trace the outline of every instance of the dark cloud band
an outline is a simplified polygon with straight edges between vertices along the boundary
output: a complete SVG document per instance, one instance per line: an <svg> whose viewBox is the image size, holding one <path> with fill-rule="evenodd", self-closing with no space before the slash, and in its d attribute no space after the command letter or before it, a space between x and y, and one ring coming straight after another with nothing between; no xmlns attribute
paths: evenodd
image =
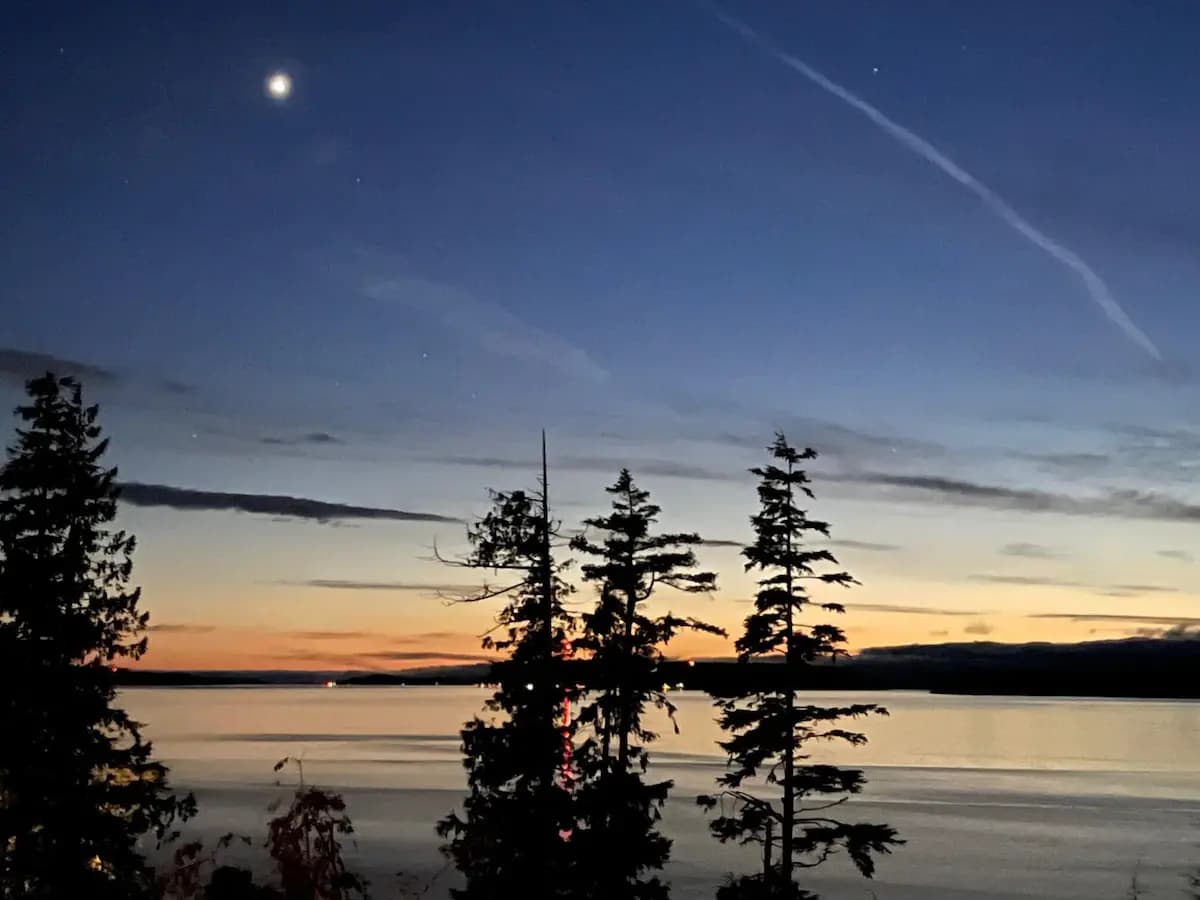
<svg viewBox="0 0 1200 900"><path fill-rule="evenodd" d="M180 510L207 510L243 512L257 515L282 516L320 522L351 519L430 522L460 522L457 518L432 513L407 511L389 508L365 507L282 495L250 494L206 491L156 484L129 482L121 485L121 500L130 505L141 507L162 507Z"/></svg>

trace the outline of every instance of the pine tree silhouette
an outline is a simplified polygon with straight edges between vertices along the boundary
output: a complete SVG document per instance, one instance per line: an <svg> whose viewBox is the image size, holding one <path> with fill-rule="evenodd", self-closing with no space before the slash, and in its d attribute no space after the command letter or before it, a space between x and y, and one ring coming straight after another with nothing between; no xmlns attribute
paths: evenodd
<svg viewBox="0 0 1200 900"><path fill-rule="evenodd" d="M760 510L751 520L757 539L743 551L747 569L763 572L753 610L736 645L740 661L779 659L781 671L763 683L718 698L721 728L731 736L720 745L728 753L731 769L719 779L720 793L698 798L701 805L721 812L709 825L720 841L758 842L763 846L763 873L734 879L717 893L721 900L816 897L793 882L794 869L817 866L839 849L845 850L862 874L870 878L874 870L873 854L886 853L901 842L888 825L845 823L831 813L866 784L862 771L808 762L814 743L843 742L853 746L867 742L863 734L843 728L839 722L887 712L873 703L823 707L801 701L805 670L819 659L843 654L844 632L832 624L805 624L800 618L812 609L841 614L845 608L836 602L811 602L805 585L813 583L846 587L857 583L844 571L817 572L817 566L838 564L827 549L810 549L806 542L812 533L828 537L828 524L810 519L798 505L798 496L813 498L809 478L800 464L817 456L813 449L795 450L780 433L769 448L773 462L751 470L759 479ZM747 791L746 782L757 778L780 789L782 796L778 804Z"/></svg>
<svg viewBox="0 0 1200 900"><path fill-rule="evenodd" d="M0 718L0 898L139 898L154 891L154 877L137 845L146 834L169 840L174 822L195 810L191 797L179 800L168 793L165 767L151 758L151 745L142 739L138 724L115 705L114 662L138 658L146 651L147 614L139 610L140 590L130 586L134 537L110 526L116 514L115 470L100 466L107 446L97 422L97 406L84 407L78 382L48 374L27 383L29 402L16 410L24 423L0 473Z"/></svg>
<svg viewBox="0 0 1200 900"><path fill-rule="evenodd" d="M657 737L642 722L648 705L675 715L658 671L665 647L680 630L689 629L724 634L720 629L691 618L648 614L646 605L659 585L687 592L710 591L715 585L715 574L697 571L693 547L701 542L696 534L652 534L660 510L635 483L627 468L607 490L613 500L610 514L585 521L586 526L603 534L602 542L594 542L586 532L572 540L572 548L599 560L582 566L583 579L599 586L599 601L594 611L584 616L585 629L575 646L591 656L586 669L590 698L579 714L579 724L592 734L576 751L576 772L580 782L576 797L577 830L572 841L576 863L574 878L579 897L648 900L667 897L669 888L655 875L645 875L661 868L668 858L671 842L655 828L672 782L645 783L644 775L649 759L643 746Z"/></svg>
<svg viewBox="0 0 1200 900"><path fill-rule="evenodd" d="M509 652L508 658L492 668L499 685L485 707L493 716L471 720L461 732L469 787L461 816L454 812L439 823L437 832L448 840L443 849L466 878L466 887L452 891L461 900L520 897L533 899L571 896L569 835L573 824L571 775L566 770L572 726L561 721L564 702L575 695L564 666L575 622L562 600L571 590L561 577L568 564L554 558L560 526L551 519L543 437L543 467L540 493L494 493L492 510L467 533L472 552L454 565L493 572L512 580L461 599L470 603L503 596L507 602L496 618L501 637L486 636L483 647Z"/></svg>

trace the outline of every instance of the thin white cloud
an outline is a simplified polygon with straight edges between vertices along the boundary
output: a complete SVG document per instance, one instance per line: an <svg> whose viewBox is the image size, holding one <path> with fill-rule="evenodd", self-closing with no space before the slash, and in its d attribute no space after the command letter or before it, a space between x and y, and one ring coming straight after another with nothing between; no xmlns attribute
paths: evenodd
<svg viewBox="0 0 1200 900"><path fill-rule="evenodd" d="M464 338L497 355L514 359L546 371L594 382L604 381L609 375L586 351L562 338L526 322L498 304L486 301L458 289L416 277L400 277L368 279L362 290L371 299L392 303L438 323L441 327Z"/></svg>

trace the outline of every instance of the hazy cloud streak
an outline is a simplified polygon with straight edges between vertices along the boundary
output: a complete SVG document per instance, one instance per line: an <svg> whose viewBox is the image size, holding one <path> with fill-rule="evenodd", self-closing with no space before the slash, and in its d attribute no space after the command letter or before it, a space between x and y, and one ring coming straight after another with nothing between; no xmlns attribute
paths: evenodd
<svg viewBox="0 0 1200 900"><path fill-rule="evenodd" d="M0 375L22 384L28 379L43 375L49 371L59 376L75 376L81 379L97 383L112 384L119 380L117 373L109 369L96 365L75 360L71 360L37 352L24 351L13 348L0 348Z"/></svg>
<svg viewBox="0 0 1200 900"><path fill-rule="evenodd" d="M317 630L309 631L294 631L279 632L280 635L291 639L312 640L341 640L348 639L361 640L378 639L380 634L361 631L343 631L335 630L321 631Z"/></svg>
<svg viewBox="0 0 1200 900"><path fill-rule="evenodd" d="M1058 579L1051 577L996 574L974 574L969 576L969 580L979 582L1023 586L1080 587L1086 586L1079 581Z"/></svg>
<svg viewBox="0 0 1200 900"><path fill-rule="evenodd" d="M343 440L327 432L318 431L294 436L264 436L259 439L259 443L266 445L281 446L324 445L339 445L344 444Z"/></svg>
<svg viewBox="0 0 1200 900"><path fill-rule="evenodd" d="M609 374L582 349L555 335L527 323L497 304L484 302L465 292L433 282L411 277L370 280L362 290L372 299L394 303L438 322L443 328L471 339L490 352L583 379L597 382L606 380Z"/></svg>
<svg viewBox="0 0 1200 900"><path fill-rule="evenodd" d="M903 549L900 545L884 543L846 539L835 539L827 542L830 546L842 548L854 549L875 552L894 552Z"/></svg>
<svg viewBox="0 0 1200 900"><path fill-rule="evenodd" d="M974 617L991 614L987 611L938 608L930 608L917 606L868 603L856 603L852 604L845 604L848 612L865 611L893 614Z"/></svg>
<svg viewBox="0 0 1200 900"><path fill-rule="evenodd" d="M1024 558L1039 559L1058 559L1060 554L1047 547L1035 543L1023 542L1015 542L1004 545L999 552L1004 555Z"/></svg>
<svg viewBox="0 0 1200 900"><path fill-rule="evenodd" d="M570 456L550 459L551 467L561 471L595 472L615 475L623 468L627 468L636 476L640 475L710 481L742 481L745 477L740 471L732 472L719 471L692 464L660 459L643 459L623 460L613 457L585 456ZM535 472L537 461L487 456L448 455L420 457L421 461L445 465Z"/></svg>
<svg viewBox="0 0 1200 900"><path fill-rule="evenodd" d="M320 522L349 519L436 522L461 522L456 518L436 514L375 507L364 507L282 495L250 494L206 491L156 484L130 482L121 484L120 500L134 507L162 507L180 510L209 510L242 512L259 515L284 516Z"/></svg>
<svg viewBox="0 0 1200 900"><path fill-rule="evenodd" d="M1034 489L1011 488L984 484L939 476L896 474L873 472L823 476L826 481L897 488L905 491L904 499L927 503L963 506L974 506L998 510L1055 513L1067 515L1113 517L1187 523L1200 521L1200 506L1161 493L1128 489L1110 489L1098 497L1076 497Z"/></svg>
<svg viewBox="0 0 1200 900"><path fill-rule="evenodd" d="M1179 589L1168 586L1145 584L1120 584L1105 586L1090 585L1084 582L1045 576L1036 576L997 574L975 574L968 577L971 581L1020 586L1083 588L1093 589L1103 596L1118 597L1131 597L1148 593L1176 593Z"/></svg>
<svg viewBox="0 0 1200 900"><path fill-rule="evenodd" d="M1191 562L1194 558L1190 552L1182 550L1170 549L1156 551L1160 557L1186 562Z"/></svg>
<svg viewBox="0 0 1200 900"><path fill-rule="evenodd" d="M202 634L213 632L217 630L216 626L211 625L184 623L165 623L163 624L151 624L147 630L153 633L169 633Z"/></svg>
<svg viewBox="0 0 1200 900"><path fill-rule="evenodd" d="M438 592L457 594L466 594L479 590L479 585L401 582L383 581L363 581L348 579L309 579L297 581L282 581L277 583L295 586L310 587L334 590L385 591Z"/></svg>
<svg viewBox="0 0 1200 900"><path fill-rule="evenodd" d="M1113 622L1191 626L1200 625L1200 618L1167 616L1091 613L1086 614L1066 613L1036 613L1027 615L1026 618L1033 619L1063 620L1077 622Z"/></svg>
<svg viewBox="0 0 1200 900"><path fill-rule="evenodd" d="M389 651L360 654L362 657L387 661L437 660L436 659L471 662L495 662L497 657L474 653L434 651Z"/></svg>

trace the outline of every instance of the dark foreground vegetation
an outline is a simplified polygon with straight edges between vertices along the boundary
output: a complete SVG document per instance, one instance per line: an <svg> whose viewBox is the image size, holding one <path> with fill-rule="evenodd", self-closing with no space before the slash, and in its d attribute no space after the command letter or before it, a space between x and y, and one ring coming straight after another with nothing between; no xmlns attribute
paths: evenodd
<svg viewBox="0 0 1200 900"><path fill-rule="evenodd" d="M494 493L491 510L468 529L469 553L445 564L478 571L489 586L459 602L493 604L497 623L482 644L504 657L484 673L493 690L484 707L460 732L467 789L464 801L435 824L445 855L463 877L452 893L460 900L667 900L671 886L661 878L673 844L659 825L673 783L652 778L650 710L674 715L667 682L710 692L729 767L696 802L709 813L713 839L754 845L760 865L731 875L715 894L719 900L807 899L803 873L840 853L866 877L903 841L889 824L856 821L849 800L867 785L862 771L812 761L815 746L864 744L859 725L887 710L848 698L830 707L811 703L814 688L926 687L1017 692L1117 684L1111 654L1119 654L1121 679L1135 666L1144 685L1196 679L1190 643L1120 644L1010 652L991 644L881 649L847 660L838 593L857 584L825 546L830 527L807 514L813 495L805 465L817 455L777 435L756 475L758 504L750 520L756 537L742 555L758 586L735 644L737 663L671 661L670 644L682 631L722 632L710 623L672 614L662 603L671 594L712 591L717 581L697 560L700 535L659 530L659 509L625 469L608 488L610 510L567 532L553 514L544 452L538 488ZM116 528L116 470L101 465L107 444L77 382L48 374L29 383L20 426L0 475L0 722L0 900L76 898L166 900L347 900L366 896L371 886L345 866L342 850L354 831L342 797L305 782L302 762L281 759L275 770L294 769L297 784L273 812L265 838L227 834L210 847L186 838L187 821L197 812L193 797L176 794L140 729L116 704L117 683L163 683L119 666L146 653L148 620L131 580L134 537ZM266 874L236 865L242 848L258 846L271 861ZM175 675L175 684L234 683L237 676ZM419 895L421 886L388 885L378 895Z"/></svg>

